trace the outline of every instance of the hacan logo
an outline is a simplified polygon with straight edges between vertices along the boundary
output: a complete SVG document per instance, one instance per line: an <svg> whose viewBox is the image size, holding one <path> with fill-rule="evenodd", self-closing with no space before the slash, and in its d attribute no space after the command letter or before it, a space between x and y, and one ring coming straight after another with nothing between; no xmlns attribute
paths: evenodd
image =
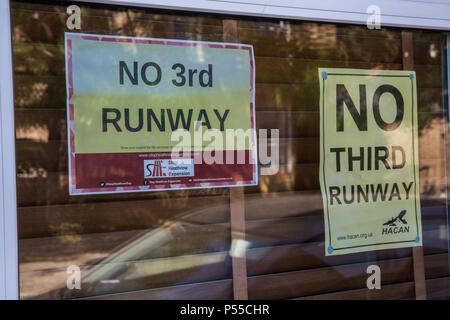
<svg viewBox="0 0 450 320"><path fill-rule="evenodd" d="M163 174L162 160L149 160L145 165L147 171L145 177L161 177L166 176L166 175L165 171Z"/></svg>
<svg viewBox="0 0 450 320"><path fill-rule="evenodd" d="M382 235L396 234L401 233L408 233L409 231L409 227L407 222L405 218L404 217L406 214L407 210L402 210L398 215L397 217L393 217L382 225L387 227L382 229ZM401 223L401 225L397 226L398 223Z"/></svg>

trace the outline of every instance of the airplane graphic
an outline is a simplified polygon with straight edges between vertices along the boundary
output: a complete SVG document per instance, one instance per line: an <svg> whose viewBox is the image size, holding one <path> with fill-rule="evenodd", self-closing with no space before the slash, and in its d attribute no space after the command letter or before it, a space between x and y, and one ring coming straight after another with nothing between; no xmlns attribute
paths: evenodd
<svg viewBox="0 0 450 320"><path fill-rule="evenodd" d="M402 210L398 215L398 216L389 220L385 223L382 225L392 226L396 226L396 222L400 222L404 224L407 224L407 222L404 218L405 214L406 214L407 210Z"/></svg>

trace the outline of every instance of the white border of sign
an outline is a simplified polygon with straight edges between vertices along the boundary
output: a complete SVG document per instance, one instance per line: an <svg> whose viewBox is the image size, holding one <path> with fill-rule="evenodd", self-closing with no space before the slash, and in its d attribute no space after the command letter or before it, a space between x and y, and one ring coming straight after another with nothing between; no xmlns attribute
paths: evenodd
<svg viewBox="0 0 450 320"><path fill-rule="evenodd" d="M65 32L65 55L67 108L67 129L68 145L69 181L69 195L107 194L137 192L145 192L166 190L168 191L192 189L213 188L226 188L258 185L258 172L256 124L255 116L256 112L255 107L255 61L253 45L234 43L202 41L138 37L105 35L97 34L77 33ZM232 50L246 50L250 54L249 58L250 66L250 92L251 92L249 104L252 135L250 155L252 167L252 181L238 181L224 182L220 181L203 183L193 182L191 187L187 184L178 184L178 188L173 184L169 184L171 187L157 187L143 186L92 188L76 188L76 170L75 134L73 114L74 106L73 98L69 92L74 92L73 83L72 57L71 40L78 39L101 41L108 39L114 42L120 41L120 39L128 39L127 43L143 43L148 44L155 43L173 46L199 46Z"/></svg>

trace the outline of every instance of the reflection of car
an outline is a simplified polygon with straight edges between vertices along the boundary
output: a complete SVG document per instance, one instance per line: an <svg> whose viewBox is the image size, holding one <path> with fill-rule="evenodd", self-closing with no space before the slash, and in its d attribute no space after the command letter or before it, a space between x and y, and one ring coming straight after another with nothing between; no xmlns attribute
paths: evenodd
<svg viewBox="0 0 450 320"><path fill-rule="evenodd" d="M83 268L81 290L60 289L36 298L55 297L72 298L144 290L142 297L156 299L179 298L191 298L196 287L187 287L183 294L175 294L170 289L183 284L211 283L217 280L229 281L232 277L231 255L239 255L238 251L230 250L231 237L229 223L204 224L205 216L213 210L227 212L229 204L225 203L209 206L205 205L184 213L156 228L142 231L139 235L111 253L107 258L96 262L94 266ZM410 249L387 250L330 257L325 257L323 239L323 219L320 194L316 192L286 192L273 197L269 195L246 195L246 239L250 243L246 253L249 278L253 277L255 281L264 281L264 275L276 274L280 277L274 288L292 288L292 298L296 293L296 283L282 280L284 276L294 272L313 272L324 276L317 279L315 287L309 288L309 293L304 295L318 294L336 290L337 285L345 283L348 291L352 286L364 288L367 277L363 265L378 260L389 270L396 274L399 260L412 256ZM213 289L208 292L195 293L195 298L233 298L223 294L216 294ZM398 280L394 277L392 281L404 282L406 276L398 274ZM299 281L309 281L305 273L298 276ZM428 246L440 245L439 241L428 242ZM425 212L428 218L442 220ZM283 203L283 211L276 210ZM267 219L268 212L271 212L272 219ZM439 246L432 250L440 250ZM138 293L132 297L140 297ZM160 288L153 290L145 289Z"/></svg>

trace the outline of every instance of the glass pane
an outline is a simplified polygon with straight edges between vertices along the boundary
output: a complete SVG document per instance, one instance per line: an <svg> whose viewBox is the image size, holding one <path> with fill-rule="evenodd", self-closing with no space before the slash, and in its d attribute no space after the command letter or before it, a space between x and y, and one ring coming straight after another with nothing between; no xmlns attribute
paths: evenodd
<svg viewBox="0 0 450 320"><path fill-rule="evenodd" d="M425 273L428 298L450 298L447 215L446 146L447 119L443 101L443 33L385 28L373 30L360 26L255 18L240 18L209 14L80 4L82 10L81 33L252 44L255 52L256 98L256 129L279 129L280 170L274 175L259 175L259 186L244 187L246 256L248 283L248 298L253 299L329 298L348 299L414 299L415 295L413 252L411 248L372 251L329 257L325 256L323 207L319 184L320 128L318 67L384 70L406 70L405 54L412 55L417 79L420 179ZM230 217L230 188L225 188L75 196L69 196L68 171L64 32L68 31L66 25L66 6L31 2L11 2L15 102L20 288L21 299L64 299L86 297L136 299L233 299L233 283ZM382 290L367 290L367 267L374 263L382 269ZM69 266L78 266L81 270L81 289L68 289ZM406 49L405 31L412 34L411 49Z"/></svg>

